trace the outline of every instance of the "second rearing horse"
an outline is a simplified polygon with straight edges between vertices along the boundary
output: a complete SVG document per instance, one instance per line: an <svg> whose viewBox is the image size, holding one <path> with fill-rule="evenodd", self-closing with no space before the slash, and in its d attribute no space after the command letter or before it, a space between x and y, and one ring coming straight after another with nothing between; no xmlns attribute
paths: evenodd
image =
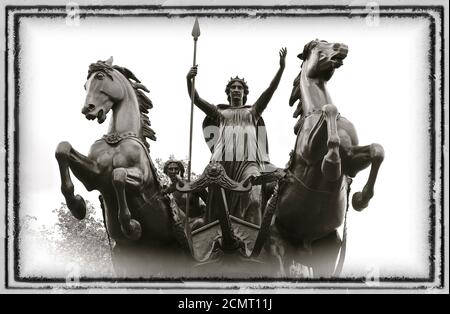
<svg viewBox="0 0 450 314"><path fill-rule="evenodd" d="M340 115L327 90L326 85L338 67L342 66L349 48L344 44L334 43L318 40L314 40L305 45L303 52L298 57L303 61L300 73L295 80L290 100L290 106L300 101L293 117L299 118L294 130L297 137L294 150L287 168L287 176L279 183L278 196L272 240L268 249L277 257L281 267L281 273L289 276L326 277L340 275L345 249L337 231L343 222L349 200L349 186L352 178L360 171L371 166L368 180L362 191L354 194L352 200L353 208L359 211L368 206L369 201L373 196L374 186L379 168L384 158L384 152L382 146L378 144L359 146L356 130L351 122ZM341 248L341 265L334 267ZM309 267L306 274L302 269L305 265Z"/></svg>

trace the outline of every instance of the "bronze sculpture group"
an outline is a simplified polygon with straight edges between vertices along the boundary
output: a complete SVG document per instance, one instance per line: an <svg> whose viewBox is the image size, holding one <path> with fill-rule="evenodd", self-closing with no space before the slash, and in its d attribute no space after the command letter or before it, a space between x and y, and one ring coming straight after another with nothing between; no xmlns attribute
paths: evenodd
<svg viewBox="0 0 450 314"><path fill-rule="evenodd" d="M61 189L69 209L76 218L83 219L87 208L82 197L75 194L70 172L82 182L88 191L96 190L101 193L107 231L114 241L113 260L115 271L121 277L187 277L193 272L198 276L218 274L247 277L324 277L339 276L345 256L345 225L343 240L336 231L345 221L349 200L351 178L370 165L369 177L362 191L353 194L352 205L357 211L367 207L372 196L378 171L384 156L382 145L358 146L357 133L351 122L340 115L325 87L335 70L341 66L348 52L347 45L313 39L298 57L302 60L301 71L295 80L289 104L298 103L294 115L298 120L294 128L297 138L287 166L280 169L271 164L268 157L267 142L262 114L279 84L285 65L287 50L283 47L279 53L279 68L271 83L252 106L246 106L248 86L244 79L232 77L226 87L228 104L214 106L200 97L192 84L198 69L195 65L187 74L188 92L196 106L207 115L203 123L205 139L212 153L210 162L200 177L192 182L184 180L184 165L176 161L167 161L164 171L172 182L162 187L150 155L147 139L156 140L147 115L153 104L146 95L147 89L130 70L113 64L111 59L90 64L85 86L87 94L82 111L86 118L102 123L112 111L108 133L92 145L88 156L81 155L67 142L61 142L55 150L61 177Z"/></svg>

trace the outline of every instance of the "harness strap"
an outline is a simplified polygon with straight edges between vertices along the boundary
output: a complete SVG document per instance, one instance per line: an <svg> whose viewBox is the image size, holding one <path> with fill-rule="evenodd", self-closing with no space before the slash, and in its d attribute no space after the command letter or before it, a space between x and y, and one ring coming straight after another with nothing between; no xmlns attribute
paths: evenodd
<svg viewBox="0 0 450 314"><path fill-rule="evenodd" d="M301 119L305 119L311 115L314 114L321 114L322 112L322 110L320 109L314 109L312 110L307 113L303 115L302 115Z"/></svg>
<svg viewBox="0 0 450 314"><path fill-rule="evenodd" d="M302 115L300 119L305 119L311 115L316 114L322 114L322 109L314 109L312 110L307 113L303 115ZM338 113L337 118L338 120L340 117L340 113Z"/></svg>
<svg viewBox="0 0 450 314"><path fill-rule="evenodd" d="M157 171L149 154L149 150L140 137L139 137L133 132L126 132L121 134L117 133L111 133L105 135L100 139L96 141L104 141L110 145L115 145L121 142L122 140L127 139L133 140L139 144L140 144L144 151L146 155L149 162L150 168L155 179L157 184L160 185L158 178ZM143 197L148 204L154 200L159 198L158 191L149 198Z"/></svg>
<svg viewBox="0 0 450 314"><path fill-rule="evenodd" d="M100 205L102 211L103 223L106 233L108 241L110 251L111 257L113 253L113 248L110 234L107 227L106 220L106 215L104 201L102 196L100 193L99 197Z"/></svg>
<svg viewBox="0 0 450 314"><path fill-rule="evenodd" d="M101 141L102 140L111 145L115 145L119 143L123 140L125 139L129 139L133 140L141 145L145 152L150 165L150 167L154 177L158 184L160 184L158 178L157 172L152 160L149 154L149 150L141 138L137 136L137 134L133 132L126 132L121 134L115 133L107 134L97 141Z"/></svg>
<svg viewBox="0 0 450 314"><path fill-rule="evenodd" d="M314 114L322 114L322 110L320 109L315 109L301 116L298 120L294 128L294 133L297 135L302 130L304 122L308 117ZM340 113L338 113L337 118L338 121L340 118Z"/></svg>
<svg viewBox="0 0 450 314"><path fill-rule="evenodd" d="M322 193L329 194L334 194L340 191L332 191L320 190L314 189L308 186L299 178L292 173L292 171L288 170L287 171L288 175L292 177L302 185L303 187L312 192Z"/></svg>
<svg viewBox="0 0 450 314"><path fill-rule="evenodd" d="M274 192L268 202L265 211L264 215L259 232L255 241L254 247L250 257L254 258L258 257L270 233L270 228L272 221L273 216L276 210L278 204L278 200L279 182L275 187Z"/></svg>
<svg viewBox="0 0 450 314"><path fill-rule="evenodd" d="M347 215L349 207L349 199L351 187L352 179L348 177L347 186L348 186L347 193L347 202L345 214L344 219L343 236L342 243L339 256L339 259L334 271L333 276L334 277L338 277L341 273L342 271L346 253L347 235Z"/></svg>

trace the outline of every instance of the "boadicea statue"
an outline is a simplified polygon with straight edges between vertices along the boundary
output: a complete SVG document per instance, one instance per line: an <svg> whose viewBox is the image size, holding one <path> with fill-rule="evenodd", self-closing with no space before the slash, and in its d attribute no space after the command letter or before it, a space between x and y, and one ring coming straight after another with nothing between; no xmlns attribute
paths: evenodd
<svg viewBox="0 0 450 314"><path fill-rule="evenodd" d="M155 133L150 127L150 123L147 113L153 106L151 101L143 92L149 92L130 70L113 64L112 58L106 61L99 61L90 65L85 89L87 93L82 113L89 120L97 119L98 123L104 123L108 113L112 111L108 133L92 144L88 156L81 155L67 142L61 142L57 147L55 155L59 165L61 178L61 189L69 209L76 218L84 219L87 205L82 197L74 194L74 186L71 179L70 171L82 182L88 191L96 190L100 192L103 200L104 215L107 231L115 243L112 253L114 268L119 277L148 276L170 276L186 274L183 266L188 265L183 258L188 256L183 248L184 234L183 227L184 213L175 206L170 206L168 199L162 192L157 173L149 154L149 146L147 139L156 140Z"/></svg>
<svg viewBox="0 0 450 314"><path fill-rule="evenodd" d="M226 87L229 104L215 106L198 96L194 86L197 67L193 66L186 77L191 101L208 115L203 124L205 138L210 145L210 134L217 135L210 146L212 154L210 162L197 180L190 182L190 158L188 166L188 181L182 181L184 165L173 161L166 164L165 171L171 179L170 186L162 187L149 154L147 139L156 140L147 115L153 104L145 93L147 89L130 70L113 64L111 59L90 64L85 86L87 93L82 113L88 119L103 123L111 110L112 116L108 133L92 145L88 156L81 155L67 142L61 142L55 150L61 177L61 189L69 209L76 218L84 219L87 205L81 195L75 195L70 171L82 182L88 191L100 191L107 232L114 241L113 254L114 269L119 277L186 277L194 273L198 277L209 275L227 274L233 277L331 277L340 275L345 257L346 239L346 215L350 203L358 212L366 207L374 194L374 187L379 168L384 158L383 147L378 144L359 146L356 130L351 122L340 115L325 87L336 69L342 66L348 52L346 44L315 40L306 44L299 58L303 60L300 73L295 80L289 104L298 104L293 117L298 120L294 128L297 138L286 169L279 169L270 164L266 148L267 140L262 115L280 81L285 65L287 51L284 47L279 53L280 66L270 84L252 106L246 106L248 86L244 79L237 77L231 79ZM350 202L350 185L353 177L370 165L369 177L362 191L354 193ZM201 217L200 223L193 227L185 216L186 211L189 217ZM206 202L206 210L197 208L199 197ZM336 230L343 224L344 232L342 240ZM237 156L242 148L245 154Z"/></svg>
<svg viewBox="0 0 450 314"><path fill-rule="evenodd" d="M313 40L304 46L304 51L297 56L302 60L301 71L295 80L289 102L291 106L298 102L294 117L299 119L294 129L297 139L286 170L286 176L280 181L275 193L269 203L274 203L275 217L271 230L271 237L266 247L278 260L281 273L289 277L322 277L339 276L345 256L346 234L345 222L349 199L351 178L364 169L371 166L368 180L361 192L354 193L352 199L353 208L359 211L367 207L374 194L374 186L380 166L384 158L384 151L382 146L378 144L359 146L357 133L352 123L340 114L327 91L327 83L332 77L336 69L342 66L349 50L345 44L331 43L321 40ZM344 222L343 240L338 236L337 229ZM339 254L339 262L335 266Z"/></svg>

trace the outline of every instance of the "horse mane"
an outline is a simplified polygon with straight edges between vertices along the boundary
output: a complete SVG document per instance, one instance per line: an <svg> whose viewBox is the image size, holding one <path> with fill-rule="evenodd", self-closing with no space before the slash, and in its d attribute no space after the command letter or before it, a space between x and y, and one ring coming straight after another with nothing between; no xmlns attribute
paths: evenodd
<svg viewBox="0 0 450 314"><path fill-rule="evenodd" d="M289 101L289 105L292 106L298 101L296 109L293 115L293 118L297 118L303 114L303 104L301 98L301 92L300 83L303 64L309 57L311 52L314 47L318 44L319 40L315 39L307 43L304 47L303 51L297 57L302 60L301 69L298 75L295 79L293 83L293 87ZM302 124L302 119L300 118L297 122L294 128L294 133L297 135L301 128Z"/></svg>
<svg viewBox="0 0 450 314"><path fill-rule="evenodd" d="M301 70L300 72L293 82L293 88L289 101L289 105L292 106L298 101L298 103L295 111L293 114L293 118L297 118L303 114L303 104L301 98L300 80L301 76ZM297 135L301 127L301 120L303 119L299 118L294 128L294 133Z"/></svg>
<svg viewBox="0 0 450 314"><path fill-rule="evenodd" d="M141 127L141 138L145 145L148 150L149 148L149 143L147 142L147 138L151 140L156 141L155 131L151 128L151 124L150 120L148 116L149 110L153 108L152 102L147 96L144 92L149 93L149 91L133 73L129 69L115 65L112 66L104 61L97 61L97 63L94 63L89 66L88 79L95 72L101 71L107 75L112 79L110 72L114 70L114 69L121 73L129 82L133 89L136 95L139 106L140 111Z"/></svg>
<svg viewBox="0 0 450 314"><path fill-rule="evenodd" d="M149 91L133 73L127 68L115 65L111 67L118 71L127 78L134 90L136 95L139 106L140 111L141 123L141 137L148 150L149 144L146 139L156 141L155 131L151 128L151 124L150 120L148 116L149 110L153 108L152 101L146 96L144 92L149 93Z"/></svg>

